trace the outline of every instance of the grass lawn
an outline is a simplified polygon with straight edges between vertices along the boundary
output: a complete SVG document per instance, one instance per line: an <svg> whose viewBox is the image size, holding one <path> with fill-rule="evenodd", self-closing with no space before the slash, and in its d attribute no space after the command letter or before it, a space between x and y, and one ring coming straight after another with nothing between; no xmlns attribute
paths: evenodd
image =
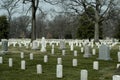
<svg viewBox="0 0 120 80"><path fill-rule="evenodd" d="M61 50L60 51L58 46L55 46L55 53L53 56L51 53L51 46L47 45L47 52L43 53L40 52L40 50L35 50L27 49L24 47L19 48L18 46L14 47L10 46L9 49L9 53L5 55L0 55L3 56L3 64L0 64L0 80L80 80L80 71L83 69L87 69L88 71L88 80L112 80L112 75L116 74L115 71L116 71L117 59L118 45L112 48L111 52L111 56L112 60L110 61L106 61L98 60L99 62L99 70L93 70L93 61L97 61L98 55L98 49L96 55L89 58L83 58L83 53L80 52L80 47L75 47L74 49L78 51L78 56L76 57L73 56L73 51L70 51L70 49L67 45L66 51L66 55L64 56L61 55L62 51ZM63 78L61 79L56 78L56 70L57 58L60 57L62 58L63 70ZM37 64L41 64L43 69L43 73L41 74L37 74L36 70L36 66ZM25 60L26 62L26 70L21 70L21 60ZM72 59L75 58L78 60L78 66L76 67L72 67ZM13 67L8 67L8 60L9 58L13 58ZM43 62L44 55L48 55L49 61L46 63ZM30 60L29 58L29 54L32 53L34 54L34 60ZM24 59L21 59L20 56L20 52L24 52L25 55Z"/></svg>

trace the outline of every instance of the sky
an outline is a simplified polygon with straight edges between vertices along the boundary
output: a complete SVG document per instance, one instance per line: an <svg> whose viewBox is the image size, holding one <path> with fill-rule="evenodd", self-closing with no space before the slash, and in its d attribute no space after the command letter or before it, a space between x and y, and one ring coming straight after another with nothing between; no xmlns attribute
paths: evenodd
<svg viewBox="0 0 120 80"><path fill-rule="evenodd" d="M60 9L61 8L55 5L52 5L48 3L46 3L42 1L43 2L40 2L39 6L42 10L43 12L47 13L47 18L50 20L52 20L55 16L56 15L58 14L54 12L54 10L59 11ZM21 2L19 4L19 8L18 6L17 11L13 16L13 17L17 17L22 15L26 15L26 12L29 8L30 7L30 3L24 4ZM6 14L7 15L6 11L1 9L0 11L0 15L5 15ZM31 11L29 11L29 13L27 15L31 15ZM39 14L40 13L38 9L37 14ZM1 2L1 1L0 0L0 2Z"/></svg>

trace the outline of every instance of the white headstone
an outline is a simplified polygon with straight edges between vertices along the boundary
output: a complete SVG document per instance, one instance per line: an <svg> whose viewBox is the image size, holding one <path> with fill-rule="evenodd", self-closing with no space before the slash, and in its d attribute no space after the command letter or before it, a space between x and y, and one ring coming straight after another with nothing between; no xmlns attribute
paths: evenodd
<svg viewBox="0 0 120 80"><path fill-rule="evenodd" d="M21 43L18 43L19 47L21 48L22 47Z"/></svg>
<svg viewBox="0 0 120 80"><path fill-rule="evenodd" d="M30 53L30 60L33 60L33 53Z"/></svg>
<svg viewBox="0 0 120 80"><path fill-rule="evenodd" d="M118 52L118 62L120 62L120 52Z"/></svg>
<svg viewBox="0 0 120 80"><path fill-rule="evenodd" d="M12 67L13 66L13 62L12 58L9 58L9 67Z"/></svg>
<svg viewBox="0 0 120 80"><path fill-rule="evenodd" d="M60 48L61 50L65 49L65 42L66 41L62 40L60 42Z"/></svg>
<svg viewBox="0 0 120 80"><path fill-rule="evenodd" d="M80 48L82 46L80 42L79 45Z"/></svg>
<svg viewBox="0 0 120 80"><path fill-rule="evenodd" d="M60 44L57 42L56 45L57 46Z"/></svg>
<svg viewBox="0 0 120 80"><path fill-rule="evenodd" d="M84 48L82 46L81 48L81 53L83 53L84 52Z"/></svg>
<svg viewBox="0 0 120 80"><path fill-rule="evenodd" d="M52 44L52 49L54 49L54 44Z"/></svg>
<svg viewBox="0 0 120 80"><path fill-rule="evenodd" d="M120 50L120 45L119 47L119 52Z"/></svg>
<svg viewBox="0 0 120 80"><path fill-rule="evenodd" d="M65 56L65 50L62 50L62 55Z"/></svg>
<svg viewBox="0 0 120 80"><path fill-rule="evenodd" d="M74 51L74 56L77 56L77 50Z"/></svg>
<svg viewBox="0 0 120 80"><path fill-rule="evenodd" d="M34 40L32 43L32 49L36 50L37 49L39 48L39 45L37 40Z"/></svg>
<svg viewBox="0 0 120 80"><path fill-rule="evenodd" d="M48 61L48 56L46 54L44 57L44 62L47 63Z"/></svg>
<svg viewBox="0 0 120 80"><path fill-rule="evenodd" d="M51 49L51 54L54 54L54 48Z"/></svg>
<svg viewBox="0 0 120 80"><path fill-rule="evenodd" d="M0 57L0 64L4 63L3 62L3 57Z"/></svg>
<svg viewBox="0 0 120 80"><path fill-rule="evenodd" d="M92 49L92 54L95 55L96 55L96 49Z"/></svg>
<svg viewBox="0 0 120 80"><path fill-rule="evenodd" d="M30 47L32 47L32 43L30 43Z"/></svg>
<svg viewBox="0 0 120 80"><path fill-rule="evenodd" d="M119 65L118 63L116 68L119 68L120 67L120 63Z"/></svg>
<svg viewBox="0 0 120 80"><path fill-rule="evenodd" d="M13 43L13 47L16 47L16 43Z"/></svg>
<svg viewBox="0 0 120 80"><path fill-rule="evenodd" d="M85 45L85 51L83 57L87 58L90 57L91 57L90 48L88 45Z"/></svg>
<svg viewBox="0 0 120 80"><path fill-rule="evenodd" d="M62 58L57 58L57 63L58 65L62 65Z"/></svg>
<svg viewBox="0 0 120 80"><path fill-rule="evenodd" d="M22 53L20 55L23 60L24 57L24 52L20 52Z"/></svg>
<svg viewBox="0 0 120 80"><path fill-rule="evenodd" d="M120 75L113 75L112 80L120 80Z"/></svg>
<svg viewBox="0 0 120 80"><path fill-rule="evenodd" d="M30 48L29 47L29 44L26 44L26 49Z"/></svg>
<svg viewBox="0 0 120 80"><path fill-rule="evenodd" d="M21 69L24 70L25 70L25 60L22 60L21 63Z"/></svg>
<svg viewBox="0 0 120 80"><path fill-rule="evenodd" d="M74 46L73 43L71 43L70 48L71 52L72 51L74 50Z"/></svg>
<svg viewBox="0 0 120 80"><path fill-rule="evenodd" d="M99 69L99 65L98 61L94 61L93 64L93 69L98 70Z"/></svg>
<svg viewBox="0 0 120 80"><path fill-rule="evenodd" d="M72 64L73 62L73 67L76 67L77 65L77 59L73 59Z"/></svg>
<svg viewBox="0 0 120 80"><path fill-rule="evenodd" d="M88 71L86 70L81 70L81 74L80 72L81 77L80 80L88 80Z"/></svg>
<svg viewBox="0 0 120 80"><path fill-rule="evenodd" d="M37 67L37 74L42 74L42 65L38 64Z"/></svg>
<svg viewBox="0 0 120 80"><path fill-rule="evenodd" d="M60 45L58 44L60 43L56 42L56 46Z"/></svg>
<svg viewBox="0 0 120 80"><path fill-rule="evenodd" d="M61 65L57 65L56 72L56 77L58 78L62 78L63 76L63 66Z"/></svg>

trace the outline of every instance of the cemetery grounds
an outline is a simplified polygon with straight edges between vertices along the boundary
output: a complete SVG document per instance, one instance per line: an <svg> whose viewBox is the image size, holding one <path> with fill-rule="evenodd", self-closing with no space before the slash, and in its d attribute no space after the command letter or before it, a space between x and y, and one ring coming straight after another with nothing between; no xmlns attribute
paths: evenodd
<svg viewBox="0 0 120 80"><path fill-rule="evenodd" d="M120 74L116 72L116 66L118 62L117 54L119 50L119 44L116 45L111 48L110 53L112 60L107 61L101 60L97 60L98 56L98 49L95 45L94 47L97 51L96 50L96 55L92 55L92 57L88 58L83 58L83 54L85 54L80 51L80 47L74 45L74 50L77 50L78 55L77 56L73 56L73 51L70 51L70 48L68 44L66 44L66 53L64 57L62 54L62 50L59 49L59 46L56 46L54 43L55 47L55 55L51 54L51 45L47 44L47 48L46 46L47 52L40 52L40 46L38 50L32 50L29 46L29 48L24 47L26 46L19 47L17 44L16 47L13 47L13 45L10 45L8 51L10 51L6 54L5 55L1 55L3 58L3 62L4 63L0 64L0 80L80 80L80 72L83 68L84 69L88 70L88 80L112 80L112 76L115 74ZM63 72L63 78L60 79L56 78L56 72L57 58L62 58ZM42 74L37 74L36 70L36 66L37 64L41 64L42 66ZM99 70L94 70L93 67L93 61L98 61L99 63ZM25 70L21 70L21 60L25 60L26 62L26 68ZM76 59L78 60L78 64L77 67L73 67L72 64L72 59ZM8 67L8 59L11 58L13 59L13 67ZM46 63L45 64L43 60L44 56L44 55L48 55L48 62ZM34 54L34 59L32 60L29 59L29 54L32 53ZM20 58L20 53L23 52L24 52L25 55L23 59ZM1 45L0 47L1 49Z"/></svg>

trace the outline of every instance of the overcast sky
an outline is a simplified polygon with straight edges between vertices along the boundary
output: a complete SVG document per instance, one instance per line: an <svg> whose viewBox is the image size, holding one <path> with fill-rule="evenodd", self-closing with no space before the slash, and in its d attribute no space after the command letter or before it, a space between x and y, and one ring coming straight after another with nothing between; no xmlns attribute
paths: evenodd
<svg viewBox="0 0 120 80"><path fill-rule="evenodd" d="M55 9L57 11L61 10L59 9L61 8L55 5L52 5L48 3L46 3L42 1L43 2L40 2L39 6L43 11L43 12L47 13L47 18L51 19L56 15L58 14L53 11ZM29 9L30 5L30 3L24 4L23 5L21 1L19 4L19 9L18 7L17 11L13 16L13 17L17 17L22 15L26 15L26 11ZM4 10L0 10L0 15L7 15L7 12ZM32 11L29 11L28 15L32 15L31 14L30 12ZM37 14L39 14L40 13L38 9Z"/></svg>

